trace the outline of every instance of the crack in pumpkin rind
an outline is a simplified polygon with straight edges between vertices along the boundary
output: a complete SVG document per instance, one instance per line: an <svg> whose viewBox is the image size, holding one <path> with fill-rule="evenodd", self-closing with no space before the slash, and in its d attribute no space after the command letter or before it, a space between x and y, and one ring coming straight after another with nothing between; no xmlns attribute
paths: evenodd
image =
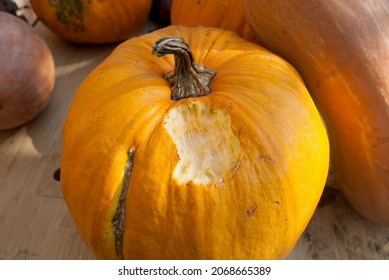
<svg viewBox="0 0 389 280"><path fill-rule="evenodd" d="M128 160L124 168L124 177L123 184L115 214L114 215L111 221L113 226L113 230L115 237L116 252L119 259L124 259L122 250L123 244L123 236L125 225L125 217L126 199L132 174L135 149L132 146L128 152Z"/></svg>

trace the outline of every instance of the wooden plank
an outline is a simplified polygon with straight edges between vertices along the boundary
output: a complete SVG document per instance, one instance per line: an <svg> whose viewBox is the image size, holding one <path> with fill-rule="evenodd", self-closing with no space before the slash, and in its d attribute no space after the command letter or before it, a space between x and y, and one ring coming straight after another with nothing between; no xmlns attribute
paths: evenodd
<svg viewBox="0 0 389 280"><path fill-rule="evenodd" d="M56 66L56 85L47 108L35 119L22 127L0 132L0 259L91 259L95 258L79 236L63 199L59 182L54 179L53 175L59 166L61 151L61 133L63 122L76 90L83 79L95 67L115 48L115 44L95 46L86 46L69 43L59 38L41 24L37 24L36 30L47 42L53 53ZM326 195L304 233L297 244L289 259L389 259L389 228L378 226L367 221L354 212L338 192L327 190ZM142 33L146 32L157 27L149 23L144 26Z"/></svg>
<svg viewBox="0 0 389 280"><path fill-rule="evenodd" d="M345 200L343 196L335 190L327 188L324 193L321 202L307 228L299 240L295 248L294 252L290 255L289 259L328 259L351 260L389 260L389 228L375 224L365 219L355 212Z"/></svg>

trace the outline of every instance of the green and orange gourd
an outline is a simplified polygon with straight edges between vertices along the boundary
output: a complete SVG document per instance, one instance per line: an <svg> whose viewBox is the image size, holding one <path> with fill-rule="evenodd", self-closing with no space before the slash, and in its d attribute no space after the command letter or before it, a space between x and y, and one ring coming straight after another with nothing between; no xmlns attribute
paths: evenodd
<svg viewBox="0 0 389 280"><path fill-rule="evenodd" d="M34 11L37 15L40 21L55 33L61 37L69 41L81 43L91 43L95 44L102 43L108 43L122 41L128 38L138 32L146 21L151 8L152 0L117 0L113 1L103 0L76 0L62 1L40 0L29 0Z"/></svg>

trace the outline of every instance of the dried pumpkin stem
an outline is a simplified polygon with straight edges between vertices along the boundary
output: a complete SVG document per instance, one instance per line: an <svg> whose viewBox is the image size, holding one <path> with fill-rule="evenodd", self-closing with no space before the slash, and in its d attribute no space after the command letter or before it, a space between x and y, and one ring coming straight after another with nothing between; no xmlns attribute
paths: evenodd
<svg viewBox="0 0 389 280"><path fill-rule="evenodd" d="M210 82L217 72L209 69L205 69L203 65L194 63L194 58L188 45L181 37L175 36L167 36L156 41L153 47L152 53L157 56L160 57L170 54L174 54L175 64L175 69L170 73L163 76L170 83L172 91L171 96L172 100L179 100L184 98L205 96L210 94Z"/></svg>

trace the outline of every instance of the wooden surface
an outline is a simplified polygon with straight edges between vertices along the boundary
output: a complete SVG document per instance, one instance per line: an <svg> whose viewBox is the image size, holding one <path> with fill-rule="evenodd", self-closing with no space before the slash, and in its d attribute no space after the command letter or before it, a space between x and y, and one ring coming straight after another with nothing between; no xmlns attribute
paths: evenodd
<svg viewBox="0 0 389 280"><path fill-rule="evenodd" d="M38 22L35 29L45 39L53 53L56 66L56 84L50 102L44 111L35 119L22 127L0 132L0 259L95 259L93 255L80 238L70 216L62 196L60 184L53 175L58 168L61 154L61 131L64 120L76 89L89 72L111 53L115 45L91 46L82 46L68 43L60 39ZM298 242L289 259L389 259L389 228L378 226L362 218L351 209L340 194L328 188L312 220ZM146 32L156 27L148 23L141 32Z"/></svg>

